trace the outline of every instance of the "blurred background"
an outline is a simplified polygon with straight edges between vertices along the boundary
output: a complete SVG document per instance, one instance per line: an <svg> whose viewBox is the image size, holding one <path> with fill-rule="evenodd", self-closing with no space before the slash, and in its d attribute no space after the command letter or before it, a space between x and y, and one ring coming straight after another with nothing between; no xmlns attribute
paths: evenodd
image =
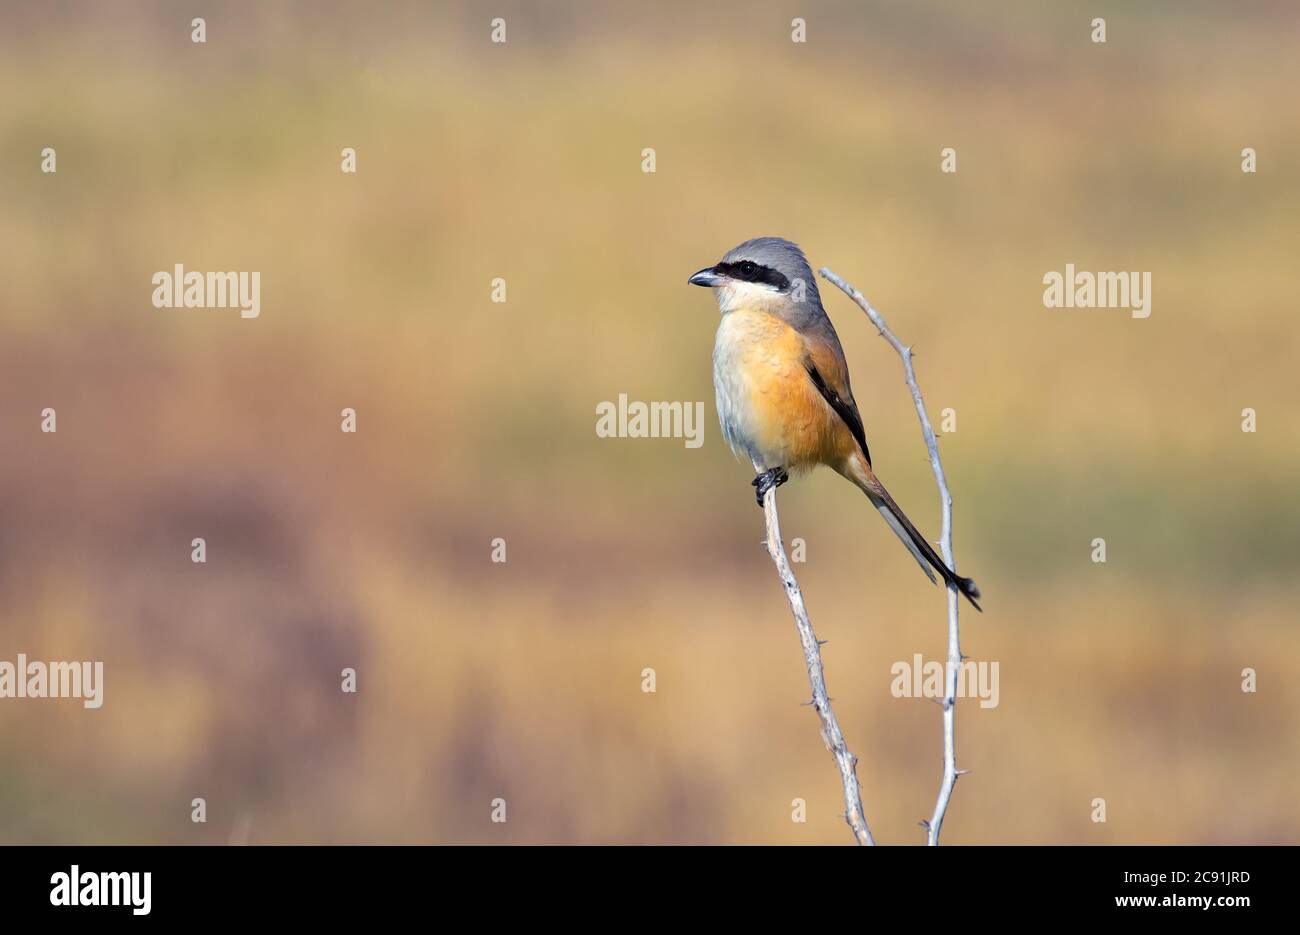
<svg viewBox="0 0 1300 935"><path fill-rule="evenodd" d="M964 652L1000 666L1000 706L958 705L958 782L943 842L1296 842L1300 837L1300 631L1296 283L1298 25L1295 5L785 2L620 4L228 3L4 3L0 29L0 659L104 660L104 702L0 700L0 840L11 843L443 842L850 843L835 766L822 745L789 608L764 550L747 465L734 461L716 429L710 360L717 307L685 278L749 236L786 235L862 289L915 354L930 413L957 412L940 446L954 498L957 565L983 587L985 614L962 614ZM784 534L807 542L799 574L877 839L919 845L941 776L941 708L889 693L894 662L945 658L945 602L857 491L824 471L780 489ZM938 501L898 359L844 295L822 291L845 346L877 470L921 529L938 537ZM262 312L153 308L151 275L179 263L191 270L260 270ZM1043 274L1078 269L1151 271L1153 313L1043 308ZM597 438L595 406L619 397L705 402L704 441ZM207 44L191 43L191 17L206 18ZM488 41L493 16L507 20L506 44ZM1258 151L1258 174L1240 172L1242 148ZM938 171L943 147L957 149L957 173ZM340 692L342 668L358 670L358 693ZM357 409L357 434L339 431L343 407ZM191 539L207 539L208 563L191 563ZM357 150L357 174L339 171L343 147ZM57 409L57 434L39 431L43 408ZM57 150L57 174L40 172L42 148ZM807 43L791 43L791 18L807 20ZM1092 18L1107 18L1107 43L1091 42ZM1258 670L1258 693L1241 692L1244 667ZM507 823L489 821L495 797L508 801ZM1258 411L1258 432L1240 430L1244 407ZM491 302L493 278L506 279L508 302ZM189 820L201 795L208 823Z"/></svg>

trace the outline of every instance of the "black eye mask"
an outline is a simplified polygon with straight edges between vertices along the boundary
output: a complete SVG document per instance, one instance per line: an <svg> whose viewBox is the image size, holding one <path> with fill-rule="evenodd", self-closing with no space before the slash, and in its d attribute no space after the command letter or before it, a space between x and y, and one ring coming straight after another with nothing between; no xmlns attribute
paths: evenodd
<svg viewBox="0 0 1300 935"><path fill-rule="evenodd" d="M789 290L790 282L788 278L779 272L769 267L746 260L732 263L719 263L713 268L714 272L741 281L759 283L770 285L783 292Z"/></svg>

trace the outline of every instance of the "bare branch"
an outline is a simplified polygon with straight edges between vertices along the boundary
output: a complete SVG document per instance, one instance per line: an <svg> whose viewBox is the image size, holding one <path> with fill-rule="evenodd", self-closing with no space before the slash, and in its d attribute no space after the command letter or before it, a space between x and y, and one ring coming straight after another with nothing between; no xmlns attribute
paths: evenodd
<svg viewBox="0 0 1300 935"><path fill-rule="evenodd" d="M916 379L912 361L912 349L901 342L889 329L883 318L860 292L829 269L824 267L818 271L824 278L847 294L863 310L902 359L906 381L913 399L939 492L942 518L940 546L943 559L955 573L956 569L952 548L952 502L939 455L937 441ZM957 676L963 657L960 647L958 616L958 591L955 585L948 584L948 660L946 668L945 695L943 700L944 754L943 776L931 820L926 824L928 845L937 847L941 829L957 778L966 771L957 769L955 757L955 709Z"/></svg>
<svg viewBox="0 0 1300 935"><path fill-rule="evenodd" d="M802 647L812 692L811 702L820 720L823 740L835 759L840 771L846 808L845 817L859 845L874 845L863 810L856 770L857 758L848 748L838 724L827 693L818 640L811 625L799 585L793 573L782 541L776 504L776 489L774 485L765 495L766 545L785 590L792 611ZM767 467L755 461L755 472L762 473Z"/></svg>

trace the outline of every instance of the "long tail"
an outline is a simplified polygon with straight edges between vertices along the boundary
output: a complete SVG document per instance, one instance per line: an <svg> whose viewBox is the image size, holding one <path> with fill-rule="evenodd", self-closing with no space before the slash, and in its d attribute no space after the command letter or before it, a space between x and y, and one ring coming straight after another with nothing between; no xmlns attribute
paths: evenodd
<svg viewBox="0 0 1300 935"><path fill-rule="evenodd" d="M978 611L983 611L977 600L982 595L972 579L961 577L951 570L910 521L869 467L860 458L855 457L846 476L864 491L886 522L908 549L931 581L935 581L931 567L941 575L946 582L955 586Z"/></svg>

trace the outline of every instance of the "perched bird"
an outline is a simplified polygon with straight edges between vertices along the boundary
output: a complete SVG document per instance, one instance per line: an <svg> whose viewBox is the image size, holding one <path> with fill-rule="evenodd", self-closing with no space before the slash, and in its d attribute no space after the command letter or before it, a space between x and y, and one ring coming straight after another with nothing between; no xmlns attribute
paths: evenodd
<svg viewBox="0 0 1300 935"><path fill-rule="evenodd" d="M727 252L719 262L690 276L688 283L713 288L721 314L713 356L713 371L717 408L724 437L734 452L766 467L753 481L760 507L768 490L787 481L790 473L825 464L860 488L934 583L931 567L964 595L978 610L980 593L974 582L953 572L902 511L874 473L861 418L850 387L848 367L838 336L823 308L814 276L799 246L781 238L763 237L747 241Z"/></svg>

